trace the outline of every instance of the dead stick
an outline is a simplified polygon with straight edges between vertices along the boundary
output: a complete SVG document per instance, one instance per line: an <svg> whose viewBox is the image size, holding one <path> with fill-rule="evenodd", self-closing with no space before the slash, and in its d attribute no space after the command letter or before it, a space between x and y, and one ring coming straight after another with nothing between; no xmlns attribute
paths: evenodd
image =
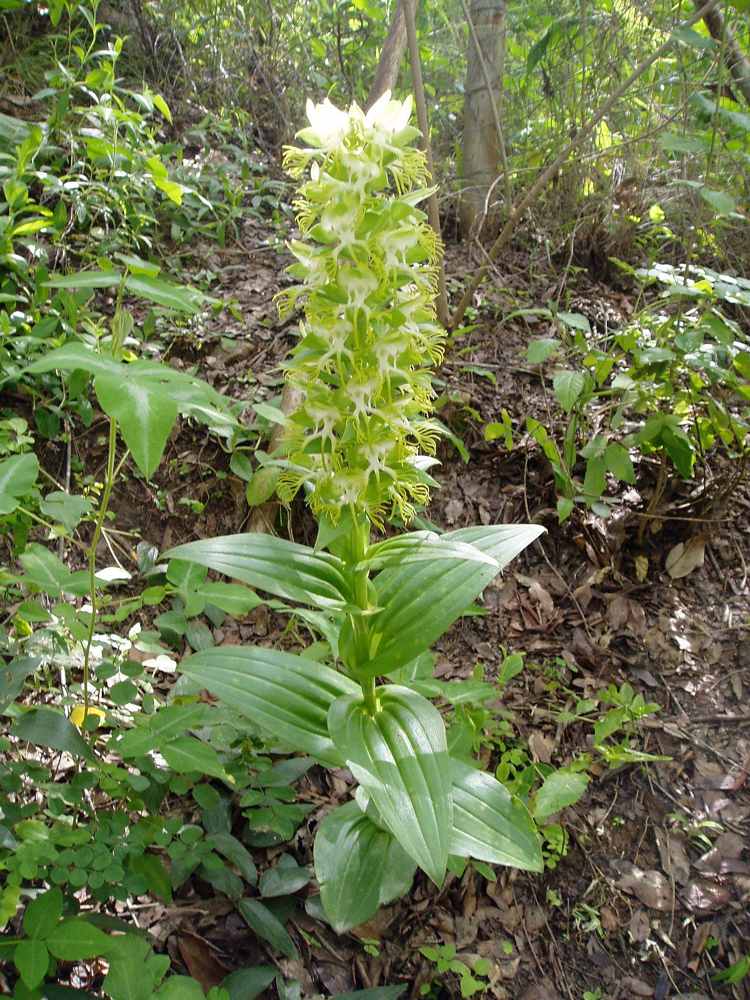
<svg viewBox="0 0 750 1000"><path fill-rule="evenodd" d="M403 0L412 75L413 87L419 127L422 133L422 141L430 176L434 179L434 169L424 88L415 22L415 0ZM439 321L443 326L447 326L449 318L444 268L442 258L439 263L438 280L437 313ZM434 191L428 200L428 213L429 221L437 236L441 236L439 212L436 194Z"/></svg>
<svg viewBox="0 0 750 1000"><path fill-rule="evenodd" d="M513 206L505 226L488 252L489 261L479 268L460 300L449 322L449 329L455 329L461 322L474 294L489 272L490 265L511 239L518 221L548 183L565 163L572 152L580 146L637 80L677 42L673 33L667 41L639 65L590 120L563 149L555 159L538 177L517 204ZM714 0L709 0L693 16L682 23L680 27L686 28L700 20L714 6Z"/></svg>

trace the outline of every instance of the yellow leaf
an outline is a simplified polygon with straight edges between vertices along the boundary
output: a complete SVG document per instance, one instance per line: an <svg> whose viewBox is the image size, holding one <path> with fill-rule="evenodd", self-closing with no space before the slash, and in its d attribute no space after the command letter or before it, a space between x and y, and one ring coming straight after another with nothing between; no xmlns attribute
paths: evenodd
<svg viewBox="0 0 750 1000"><path fill-rule="evenodd" d="M72 710L70 716L70 721L79 728L83 726L86 716L84 705L78 704ZM104 720L106 713L101 709L94 706L89 706L87 715L96 717L100 720Z"/></svg>

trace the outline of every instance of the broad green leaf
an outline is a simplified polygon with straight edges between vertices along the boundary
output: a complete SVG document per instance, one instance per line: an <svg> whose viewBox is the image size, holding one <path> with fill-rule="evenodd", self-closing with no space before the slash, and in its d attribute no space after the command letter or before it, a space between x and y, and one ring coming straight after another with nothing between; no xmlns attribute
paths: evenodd
<svg viewBox="0 0 750 1000"><path fill-rule="evenodd" d="M21 693L26 679L42 662L42 657L19 657L6 664L0 663L0 713L4 712L8 705Z"/></svg>
<svg viewBox="0 0 750 1000"><path fill-rule="evenodd" d="M702 136L689 136L671 132L666 132L656 139L660 146L668 152L674 152L686 154L701 153L706 151L710 146L710 141Z"/></svg>
<svg viewBox="0 0 750 1000"><path fill-rule="evenodd" d="M99 403L105 413L116 420L120 431L141 473L148 479L157 468L178 415L178 406L165 387L136 380L127 381L109 376L96 376L95 389Z"/></svg>
<svg viewBox="0 0 750 1000"><path fill-rule="evenodd" d="M28 366L25 371L35 374L58 370L65 371L81 370L93 375L108 375L118 378L122 377L126 366L115 361L110 357L95 352L81 343L71 342L61 347L48 352L42 357Z"/></svg>
<svg viewBox="0 0 750 1000"><path fill-rule="evenodd" d="M131 273L148 275L154 277L159 273L161 269L160 265L150 261L145 260L137 255L118 252L114 255L120 261L125 264Z"/></svg>
<svg viewBox="0 0 750 1000"><path fill-rule="evenodd" d="M606 485L607 460L603 457L594 456L587 460L583 487L583 491L588 502L594 499L601 497L604 492Z"/></svg>
<svg viewBox="0 0 750 1000"><path fill-rule="evenodd" d="M206 837L206 841L220 854L238 868L244 879L253 886L257 879L257 872L256 867L248 850L237 838L226 832L215 832Z"/></svg>
<svg viewBox="0 0 750 1000"><path fill-rule="evenodd" d="M18 560L25 570L24 582L32 583L47 594L58 597L62 592L78 594L86 593L88 586L87 580L82 583L80 577L71 573L55 553L38 543L30 543Z"/></svg>
<svg viewBox="0 0 750 1000"><path fill-rule="evenodd" d="M369 920L379 907L393 900L392 889L407 891L414 877L415 864L389 832L376 826L360 809L356 802L351 801L328 813L320 824L315 837L314 856L316 877L320 885L323 908L336 933L340 934ZM390 882L390 886L384 886L384 881Z"/></svg>
<svg viewBox="0 0 750 1000"><path fill-rule="evenodd" d="M164 983L153 996L160 1000L205 1000L204 991L197 981L190 976L168 976Z"/></svg>
<svg viewBox="0 0 750 1000"><path fill-rule="evenodd" d="M215 301L196 289L187 286L177 285L162 279L138 274L129 274L124 281L128 290L139 296L162 306L178 311L196 314L205 304Z"/></svg>
<svg viewBox="0 0 750 1000"><path fill-rule="evenodd" d="M128 862L131 870L144 878L150 892L165 903L172 903L172 887L169 876L161 860L154 854L141 853L131 855Z"/></svg>
<svg viewBox="0 0 750 1000"><path fill-rule="evenodd" d="M631 484L635 483L635 474L632 462L627 448L620 444L612 441L607 447L605 451L605 458L608 471L614 475L619 481Z"/></svg>
<svg viewBox="0 0 750 1000"><path fill-rule="evenodd" d="M665 427L662 432L661 437L664 447L675 466L684 479L688 479L692 476L695 453L690 441L684 433Z"/></svg>
<svg viewBox="0 0 750 1000"><path fill-rule="evenodd" d="M440 714L429 701L407 688L391 685L376 689L378 709L373 717L365 708L361 694L342 696L330 707L328 726L332 739L355 777L369 794L385 824L403 848L438 886L442 883L446 869L452 820L451 777L445 728Z"/></svg>
<svg viewBox="0 0 750 1000"><path fill-rule="evenodd" d="M220 760L216 751L208 744L188 735L177 738L161 748L162 755L169 766L178 773L188 773L197 772L212 776L231 783L233 781L227 773Z"/></svg>
<svg viewBox="0 0 750 1000"><path fill-rule="evenodd" d="M0 462L0 515L12 513L19 504L21 498L30 492L35 485L39 470L39 463L34 453L29 453L10 457Z"/></svg>
<svg viewBox="0 0 750 1000"><path fill-rule="evenodd" d="M164 558L176 558L194 562L277 596L323 609L341 608L346 605L348 598L340 560L328 554L314 552L311 548L261 533L247 533L200 540L175 547L164 554Z"/></svg>
<svg viewBox="0 0 750 1000"><path fill-rule="evenodd" d="M327 720L329 707L339 697L359 691L359 685L336 671L314 661L287 653L261 647L224 646L196 653L181 662L180 671L278 739L333 766L340 766L342 761L328 734Z"/></svg>
<svg viewBox="0 0 750 1000"><path fill-rule="evenodd" d="M36 988L44 979L49 965L49 954L46 944L39 938L29 938L20 942L15 948L14 955L14 962L25 986L32 990Z"/></svg>
<svg viewBox="0 0 750 1000"><path fill-rule="evenodd" d="M429 531L418 531L396 536L371 546L363 563L368 567L382 569L438 559L459 559L483 563L499 572L499 566L493 558L475 547L456 539Z"/></svg>
<svg viewBox="0 0 750 1000"><path fill-rule="evenodd" d="M23 925L24 933L31 938L46 938L61 919L63 910L63 901L62 892L57 886L45 892L29 903L24 914Z"/></svg>
<svg viewBox="0 0 750 1000"><path fill-rule="evenodd" d="M169 955L154 955L148 942L136 934L127 934L123 936L113 937L108 955L110 967L103 984L105 992L111 997L115 997L119 1000L153 1000L157 985L162 979L170 965Z"/></svg>
<svg viewBox="0 0 750 1000"><path fill-rule="evenodd" d="M274 949L291 959L296 959L298 955L295 945L282 923L263 903L255 899L241 899L237 905L238 910L253 931L260 937L271 944Z"/></svg>
<svg viewBox="0 0 750 1000"><path fill-rule="evenodd" d="M111 945L111 938L86 920L81 918L70 918L59 924L46 939L49 950L54 957L66 961L74 961L106 955Z"/></svg>
<svg viewBox="0 0 750 1000"><path fill-rule="evenodd" d="M117 741L110 744L110 748L125 758L142 756L154 750L159 750L177 737L192 729L197 729L211 722L214 711L210 706L201 703L173 705L161 708L153 715L144 717L147 724L138 726L124 733Z"/></svg>
<svg viewBox="0 0 750 1000"><path fill-rule="evenodd" d="M167 103L161 94L155 94L153 97L153 104L162 114L171 125L172 122L172 115Z"/></svg>
<svg viewBox="0 0 750 1000"><path fill-rule="evenodd" d="M450 843L450 854L537 872L544 870L540 842L533 819L523 804L511 796L507 789L490 774L453 760L453 830Z"/></svg>
<svg viewBox="0 0 750 1000"><path fill-rule="evenodd" d="M539 338L530 341L527 348L527 361L532 364L540 364L559 351L561 345L560 341L554 338Z"/></svg>
<svg viewBox="0 0 750 1000"><path fill-rule="evenodd" d="M68 532L72 532L83 516L91 511L92 505L90 500L82 496L69 494L61 491L55 491L48 494L40 503L40 510L47 517L62 524Z"/></svg>
<svg viewBox="0 0 750 1000"><path fill-rule="evenodd" d="M583 390L585 385L585 376L583 372L570 370L563 370L556 373L553 378L553 387L556 398L565 412L569 414Z"/></svg>
<svg viewBox="0 0 750 1000"><path fill-rule="evenodd" d="M246 489L246 499L249 506L253 507L258 506L266 502L274 495L281 471L278 467L267 466L256 470L248 482Z"/></svg>
<svg viewBox="0 0 750 1000"><path fill-rule="evenodd" d="M701 187L699 192L704 201L714 208L719 215L728 215L737 211L737 203L734 197L724 191L710 189L705 187Z"/></svg>
<svg viewBox="0 0 750 1000"><path fill-rule="evenodd" d="M206 601L234 617L241 618L263 602L254 591L238 584L211 581L200 585L197 591Z"/></svg>
<svg viewBox="0 0 750 1000"><path fill-rule="evenodd" d="M586 316L580 313L562 312L557 312L556 318L570 328L578 330L587 333L591 333L591 329L589 321Z"/></svg>
<svg viewBox="0 0 750 1000"><path fill-rule="evenodd" d="M38 746L43 746L79 757L91 757L92 753L88 745L79 732L62 713L50 708L38 708L27 711L16 720L11 731L16 739L26 740Z"/></svg>
<svg viewBox="0 0 750 1000"><path fill-rule="evenodd" d="M241 969L234 971L222 981L222 987L229 992L230 1000L253 1000L262 994L275 978L277 970L270 966L258 966L249 968Z"/></svg>
<svg viewBox="0 0 750 1000"><path fill-rule="evenodd" d="M42 283L42 287L53 288L66 288L83 289L106 288L115 287L120 284L122 277L122 271L115 269L109 270L90 270L78 272L74 274L53 277Z"/></svg>
<svg viewBox="0 0 750 1000"><path fill-rule="evenodd" d="M485 527L473 527L447 533L442 538L470 544L495 560L497 567L470 560L453 559L437 559L404 567L384 570L374 580L378 606L382 608L370 621L372 654L366 671L372 675L385 675L408 663L430 647L470 605L505 565L546 529L537 525L496 525Z"/></svg>
<svg viewBox="0 0 750 1000"><path fill-rule="evenodd" d="M541 820L578 801L584 793L589 782L588 776L583 773L560 769L548 775L537 792L535 797L533 811L534 817Z"/></svg>
<svg viewBox="0 0 750 1000"><path fill-rule="evenodd" d="M309 870L298 865L294 858L287 854L283 854L275 866L266 870L261 877L259 884L260 895L264 897L276 897L289 895L298 891L309 883L311 879Z"/></svg>

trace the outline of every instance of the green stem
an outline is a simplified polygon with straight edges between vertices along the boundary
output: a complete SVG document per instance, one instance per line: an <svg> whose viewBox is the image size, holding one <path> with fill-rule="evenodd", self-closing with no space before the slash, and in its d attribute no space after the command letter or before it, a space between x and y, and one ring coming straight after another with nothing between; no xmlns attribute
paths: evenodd
<svg viewBox="0 0 750 1000"><path fill-rule="evenodd" d="M117 426L114 418L110 418L106 472L104 485L93 534L87 553L89 576L89 600L91 608L90 619L84 652L83 669L83 688L84 722L88 716L90 697L90 660L95 630L98 607L96 585L96 552L102 533L112 491L116 476L115 471Z"/></svg>
<svg viewBox="0 0 750 1000"><path fill-rule="evenodd" d="M368 520L352 510L352 518L353 524L349 547L353 577L353 592L354 602L363 612L369 609L369 569L359 566L366 557L370 539L370 528ZM364 615L358 614L351 617L354 636L355 662L352 666L362 689L365 705L372 714L376 711L377 703L374 677L362 676L362 669L365 668L370 658L370 639L368 621Z"/></svg>

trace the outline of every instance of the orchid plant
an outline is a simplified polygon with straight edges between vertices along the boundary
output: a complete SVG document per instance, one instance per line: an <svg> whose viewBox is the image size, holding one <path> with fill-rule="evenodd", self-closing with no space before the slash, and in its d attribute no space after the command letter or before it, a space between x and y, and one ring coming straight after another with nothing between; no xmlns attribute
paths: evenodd
<svg viewBox="0 0 750 1000"><path fill-rule="evenodd" d="M421 530L382 537L386 521L407 523L428 499L439 425L430 419L432 396L431 368L442 359L444 335L435 318L436 264L443 249L419 205L431 193L424 156L413 144L419 132L409 124L411 105L385 95L365 114L355 103L348 111L308 102L309 126L297 134L302 146L286 148L285 165L294 178L303 178L296 207L300 238L289 243L295 261L289 272L298 282L279 297L282 312L304 305L299 340L286 365L287 378L300 392L302 404L286 421L282 444L272 461L280 468L279 496L288 502L302 490L320 528L314 548L253 532L178 545L165 555L217 571L296 605L290 609L317 628L330 644L329 662L257 646L226 646L201 650L181 662L182 673L270 733L284 749L307 753L327 767L347 767L359 785L351 800L329 811L318 827L313 855L323 910L338 933L369 920L378 907L409 891L417 866L440 887L452 856L541 871L540 843L529 811L475 761L450 757L443 718L416 679L426 652L514 556L544 530L537 525L491 525L438 534Z"/></svg>

